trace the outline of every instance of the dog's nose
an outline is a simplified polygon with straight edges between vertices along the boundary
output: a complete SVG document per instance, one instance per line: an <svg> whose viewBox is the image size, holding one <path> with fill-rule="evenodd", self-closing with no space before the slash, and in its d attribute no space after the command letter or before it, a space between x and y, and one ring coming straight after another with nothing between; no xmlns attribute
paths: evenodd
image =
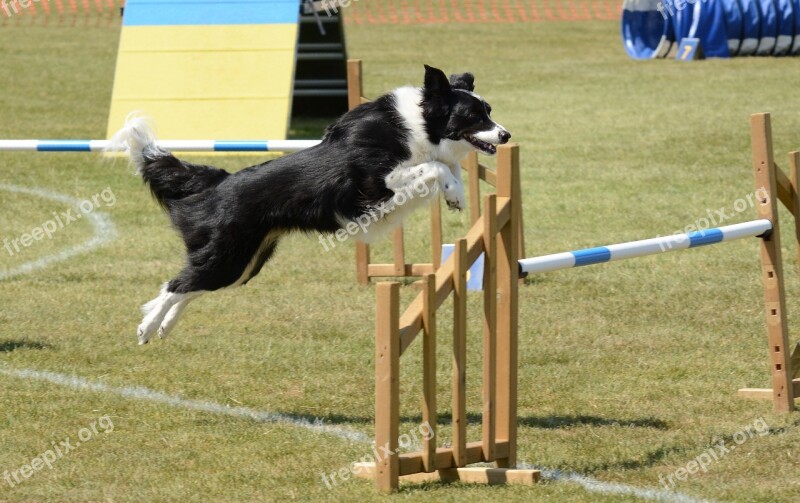
<svg viewBox="0 0 800 503"><path fill-rule="evenodd" d="M511 135L508 131L504 130L499 134L500 143L503 144L507 143L511 137Z"/></svg>

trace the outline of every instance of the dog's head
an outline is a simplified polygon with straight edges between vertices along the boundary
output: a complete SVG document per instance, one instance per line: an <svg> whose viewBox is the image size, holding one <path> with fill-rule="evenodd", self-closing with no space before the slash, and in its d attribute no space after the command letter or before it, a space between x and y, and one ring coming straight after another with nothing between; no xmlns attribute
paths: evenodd
<svg viewBox="0 0 800 503"><path fill-rule="evenodd" d="M490 118L491 106L478 95L474 93L474 76L470 73L452 75L449 80L441 70L425 65L425 75L422 107L428 133L433 140L445 139L464 143L474 149L489 155L496 154L496 145L507 143L511 136L507 130Z"/></svg>

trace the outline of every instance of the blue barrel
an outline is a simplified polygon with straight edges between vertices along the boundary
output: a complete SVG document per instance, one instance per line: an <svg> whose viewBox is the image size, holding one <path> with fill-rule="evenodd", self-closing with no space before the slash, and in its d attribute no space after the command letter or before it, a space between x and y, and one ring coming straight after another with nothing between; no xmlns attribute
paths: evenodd
<svg viewBox="0 0 800 503"><path fill-rule="evenodd" d="M649 59L666 56L675 39L671 24L667 22L670 14L664 9L664 4L659 0L624 0L622 18L622 37L624 46L631 59ZM663 7L659 10L659 5Z"/></svg>

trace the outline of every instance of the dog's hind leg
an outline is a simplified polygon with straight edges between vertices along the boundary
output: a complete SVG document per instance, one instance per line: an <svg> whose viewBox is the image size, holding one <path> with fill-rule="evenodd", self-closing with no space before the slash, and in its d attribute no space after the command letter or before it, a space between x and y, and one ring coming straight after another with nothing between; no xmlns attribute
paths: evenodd
<svg viewBox="0 0 800 503"><path fill-rule="evenodd" d="M169 310L161 322L158 332L158 337L164 340L177 323L183 312L191 301L198 296L200 292L196 292L198 295L188 296L174 304Z"/></svg>
<svg viewBox="0 0 800 503"><path fill-rule="evenodd" d="M258 274L261 268L269 259L275 250L280 236L285 232L278 230L273 230L266 233L260 241L252 241L249 247L232 247L226 242L219 242L212 247L216 252L212 254L203 249L194 254L191 251L188 263L180 273L163 287L160 295L143 306L144 318L138 328L137 334L140 345L147 343L157 330L161 338L166 337L171 329L175 326L188 303L202 294L224 288L241 286Z"/></svg>
<svg viewBox="0 0 800 503"><path fill-rule="evenodd" d="M161 325L165 318L173 307L183 302L185 308L185 303L203 292L198 292L182 293L170 292L167 285L164 285L160 295L143 306L142 310L145 315L137 330L137 337L140 345L148 343L152 335ZM180 315L180 311L176 314Z"/></svg>

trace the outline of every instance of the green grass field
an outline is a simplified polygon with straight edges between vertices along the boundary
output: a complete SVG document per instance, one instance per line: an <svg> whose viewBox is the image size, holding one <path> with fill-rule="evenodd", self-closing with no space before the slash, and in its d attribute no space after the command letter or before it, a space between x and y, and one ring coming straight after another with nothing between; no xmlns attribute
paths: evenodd
<svg viewBox="0 0 800 503"><path fill-rule="evenodd" d="M123 163L109 164L90 154L1 153L0 184L39 188L81 200L110 190L115 198L100 199L95 212L114 224L103 246L41 269L0 280L0 477L0 501L503 501L724 501L792 502L800 499L800 415L774 415L771 403L736 398L738 387L767 387L769 372L756 240L543 275L530 280L520 293L519 458L526 463L585 476L630 491L607 495L570 480L549 477L536 486L403 485L398 496L378 496L369 481L349 480L329 489L321 478L370 453L370 444L282 421L266 421L184 406L166 396L275 413L281 417L321 421L335 430L372 435L374 288L356 285L351 243L325 253L316 237L294 236L283 243L269 266L245 288L206 296L194 303L169 339L138 348L135 335L140 307L182 266L182 245L141 183ZM348 27L348 54L363 59L365 89L370 97L400 85L421 83L423 63L476 74L477 89L493 106L493 116L511 131L521 146L526 249L535 255L672 233L723 207L733 223L754 219L756 210L734 211L735 202L753 192L748 117L753 112L772 111L777 161L785 168L787 151L800 148L799 59L780 58L713 60L688 64L671 61L631 62L622 49L616 22ZM105 133L118 35L114 28L0 28L0 138L100 138ZM16 239L69 207L66 202L0 189L0 239ZM82 244L95 233L87 216L11 255L0 248L0 273ZM403 364L403 433L414 429L420 412L421 361L418 343ZM480 421L480 295L471 298L469 412ZM800 293L794 249L785 238L790 322L798 326ZM733 449L681 481L672 474L722 442ZM426 261L425 215L419 214L407 239L411 256ZM48 466L18 471L69 436L74 448ZM448 343L440 341L440 404L450 404ZM233 170L259 161L258 157L198 158ZM467 214L446 214L448 237L462 236L468 225ZM744 430L770 427L736 445ZM671 494L660 483L670 475L676 483ZM297 131L314 131L314 124L296 123ZM439 334L449 330L445 306ZM442 428L439 442L447 444L451 430ZM403 291L404 304L415 292L410 286Z"/></svg>

